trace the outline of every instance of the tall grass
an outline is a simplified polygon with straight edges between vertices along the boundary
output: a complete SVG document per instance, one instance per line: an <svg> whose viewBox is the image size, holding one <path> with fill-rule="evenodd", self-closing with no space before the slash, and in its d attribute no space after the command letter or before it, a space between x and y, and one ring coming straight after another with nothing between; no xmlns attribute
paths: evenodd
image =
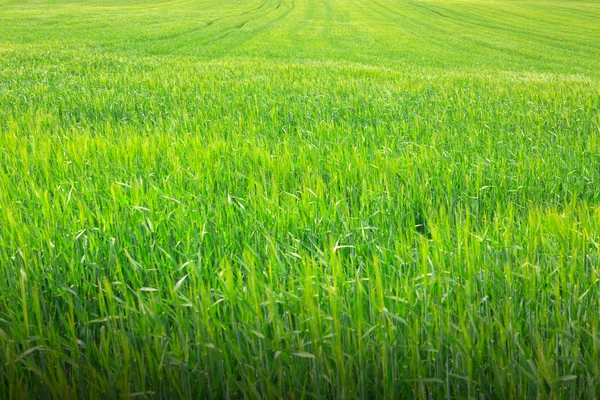
<svg viewBox="0 0 600 400"><path fill-rule="evenodd" d="M162 34L190 21L184 12L195 5L184 1L139 5L147 13L133 19L135 4L2 2L0 14L14 36L0 45L0 376L1 398L459 398L597 398L600 393L600 92L590 16L598 12L595 3L545 3L535 12L580 23L552 31L547 21L521 17L550 36L547 46L562 46L555 36L579 45L548 62L531 60L524 54L506 57L506 67L468 33L469 20L416 13L410 20L414 25L436 22L463 29L474 57L434 55L448 32L427 39L431 47L406 49L379 40L366 55L366 36L356 36L356 46L343 48L338 24L353 19L366 32L371 16L402 21L400 9L421 6L437 7L502 27L500 14L521 6L509 2L479 3L375 3L358 11L349 3L296 2L293 9L320 16L324 30L312 46L293 56L292 32L300 22L315 23L310 14L291 13L265 28L229 33L218 21L208 25L220 44L199 44L200 30L141 43L136 36L153 29ZM221 12L225 21L241 21L264 9L249 2L197 5L196 14ZM122 16L108 33L90 10L77 25L75 12L88 9ZM376 19L371 36L382 38L389 26ZM249 45L244 51L232 44L241 34ZM522 39L524 51L546 51ZM327 33L338 50L328 58ZM498 40L515 40L510 30ZM161 26L148 24L163 17Z"/></svg>

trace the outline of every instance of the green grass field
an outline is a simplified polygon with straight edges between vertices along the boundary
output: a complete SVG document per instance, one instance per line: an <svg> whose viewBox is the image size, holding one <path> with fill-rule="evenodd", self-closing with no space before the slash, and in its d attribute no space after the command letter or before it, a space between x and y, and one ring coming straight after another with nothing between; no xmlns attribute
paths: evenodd
<svg viewBox="0 0 600 400"><path fill-rule="evenodd" d="M600 395L600 5L599 1L427 0L0 0L0 398L313 399L483 398L598 399Z"/></svg>

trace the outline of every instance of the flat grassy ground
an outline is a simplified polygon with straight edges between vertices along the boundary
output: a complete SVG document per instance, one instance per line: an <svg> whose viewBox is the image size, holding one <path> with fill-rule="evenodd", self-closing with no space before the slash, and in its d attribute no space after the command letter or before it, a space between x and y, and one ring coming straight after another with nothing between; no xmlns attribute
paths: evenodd
<svg viewBox="0 0 600 400"><path fill-rule="evenodd" d="M600 394L600 5L599 1L392 0L74 1L0 0L0 398L286 398L486 398L597 399Z"/></svg>

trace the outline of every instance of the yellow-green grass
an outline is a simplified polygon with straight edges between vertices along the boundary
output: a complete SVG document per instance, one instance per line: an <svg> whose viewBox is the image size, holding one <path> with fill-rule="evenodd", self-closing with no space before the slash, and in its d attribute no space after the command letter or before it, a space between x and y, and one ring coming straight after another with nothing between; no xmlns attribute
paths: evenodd
<svg viewBox="0 0 600 400"><path fill-rule="evenodd" d="M600 3L564 1L232 1L0 1L0 398L9 398L337 398L597 398L600 394L600 73Z"/></svg>

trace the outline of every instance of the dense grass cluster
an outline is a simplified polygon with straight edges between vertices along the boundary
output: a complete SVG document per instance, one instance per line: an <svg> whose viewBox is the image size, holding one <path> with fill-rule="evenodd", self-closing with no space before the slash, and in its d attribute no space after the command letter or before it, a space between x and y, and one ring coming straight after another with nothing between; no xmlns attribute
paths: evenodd
<svg viewBox="0 0 600 400"><path fill-rule="evenodd" d="M600 74L600 7L597 3L485 1L297 1L168 2L0 1L0 398L9 398L359 398L597 398L600 394Z"/></svg>

